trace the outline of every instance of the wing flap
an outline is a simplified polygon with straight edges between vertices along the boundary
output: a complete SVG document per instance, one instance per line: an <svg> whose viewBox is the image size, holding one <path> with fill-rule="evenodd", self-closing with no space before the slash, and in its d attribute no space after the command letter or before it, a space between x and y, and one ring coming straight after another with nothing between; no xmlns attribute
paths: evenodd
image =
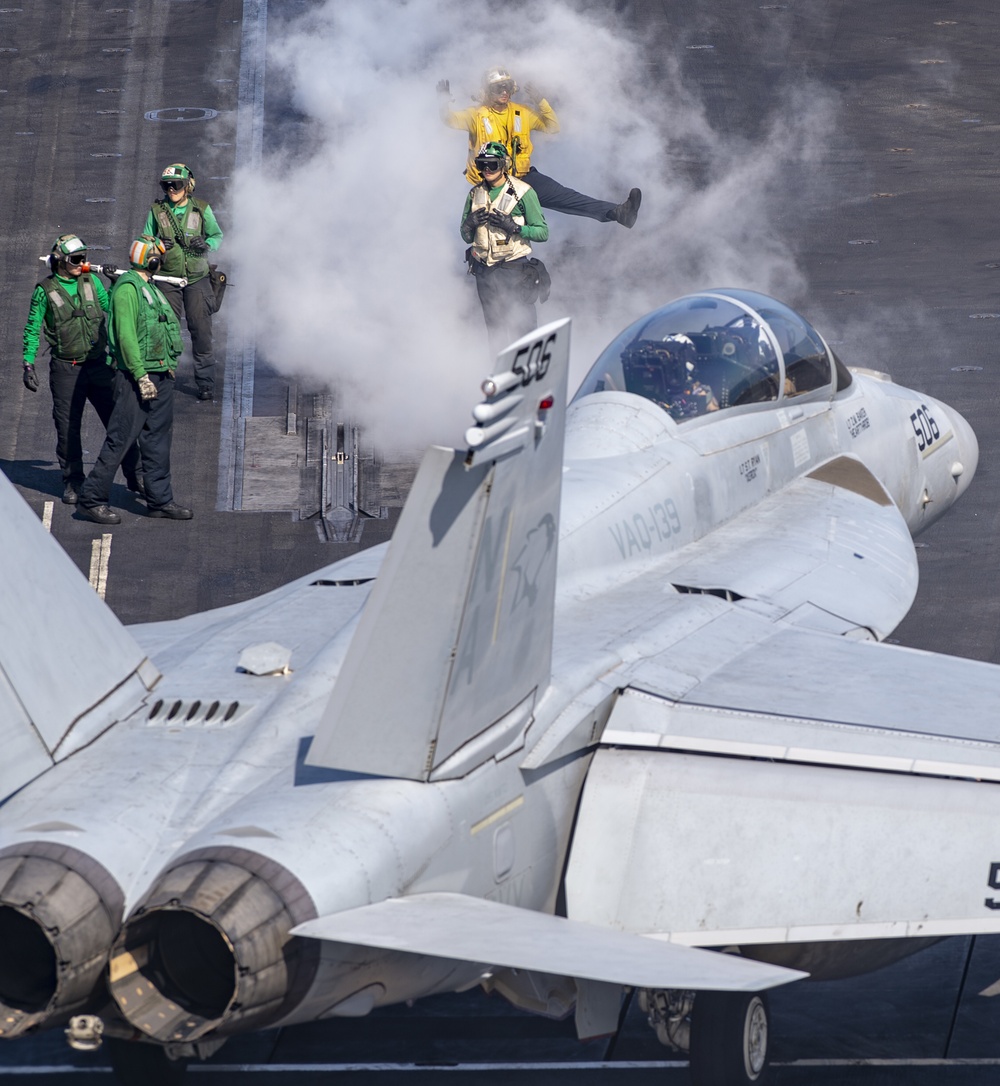
<svg viewBox="0 0 1000 1086"><path fill-rule="evenodd" d="M947 736L939 733L908 730L903 719L897 721L898 727L875 726L869 721L850 723L671 702L631 688L625 691L616 703L602 737L604 744L847 767L944 777L962 777L1000 782L1000 741ZM816 705L818 712L827 707Z"/></svg>
<svg viewBox="0 0 1000 1086"><path fill-rule="evenodd" d="M755 991L786 983L804 976L801 972L726 955L678 946L632 934L455 893L427 893L394 899L321 917L293 928L292 934L325 940L549 973L621 985L702 990Z"/></svg>
<svg viewBox="0 0 1000 1086"><path fill-rule="evenodd" d="M686 945L760 944L925 936L1000 931L1000 786L991 783L768 761L759 757L723 757L658 750L599 749L592 763L583 794L566 876L567 908L570 918L652 934Z"/></svg>

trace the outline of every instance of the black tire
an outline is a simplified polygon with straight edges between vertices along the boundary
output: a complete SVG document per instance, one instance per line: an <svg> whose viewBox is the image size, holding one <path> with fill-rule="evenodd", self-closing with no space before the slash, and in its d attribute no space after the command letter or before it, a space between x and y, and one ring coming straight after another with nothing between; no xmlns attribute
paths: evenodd
<svg viewBox="0 0 1000 1086"><path fill-rule="evenodd" d="M697 993L691 1017L690 1073L693 1086L761 1086L767 1079L767 1070L770 1017L766 993L712 992Z"/></svg>
<svg viewBox="0 0 1000 1086"><path fill-rule="evenodd" d="M161 1046L147 1043L125 1041L115 1038L106 1038L105 1043L116 1081L123 1086L176 1086L184 1081L188 1062L170 1060Z"/></svg>

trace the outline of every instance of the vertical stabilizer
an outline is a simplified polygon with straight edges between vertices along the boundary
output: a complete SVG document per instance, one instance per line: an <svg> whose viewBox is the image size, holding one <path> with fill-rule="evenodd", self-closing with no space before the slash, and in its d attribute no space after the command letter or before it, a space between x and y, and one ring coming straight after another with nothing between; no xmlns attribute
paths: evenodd
<svg viewBox="0 0 1000 1086"><path fill-rule="evenodd" d="M139 646L93 589L4 475L0 474L0 750L0 800L52 765L54 755L76 723L140 670L150 679L153 671Z"/></svg>
<svg viewBox="0 0 1000 1086"><path fill-rule="evenodd" d="M534 700L549 683L569 347L569 320L552 323L519 340L498 357L498 373L482 384L486 399L475 407L466 450L431 447L425 456L399 522L383 566L351 644L307 761L312 765L419 780L463 774L514 741L530 720Z"/></svg>

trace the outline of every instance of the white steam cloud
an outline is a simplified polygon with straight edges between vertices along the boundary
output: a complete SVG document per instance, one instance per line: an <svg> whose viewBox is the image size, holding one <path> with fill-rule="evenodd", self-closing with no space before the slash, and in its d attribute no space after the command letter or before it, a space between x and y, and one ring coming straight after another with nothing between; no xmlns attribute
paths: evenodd
<svg viewBox="0 0 1000 1086"><path fill-rule="evenodd" d="M574 375L578 382L602 347L633 319L680 294L712 286L746 286L796 302L805 286L782 222L795 195L802 206L803 182L832 128L833 106L819 94L799 90L766 137L743 141L714 131L701 104L683 84L676 65L659 56L657 83L648 78L643 46L620 28L558 0L533 8L531 42L500 48L496 11L483 0L331 0L270 35L268 81L287 80L294 106L309 119L308 146L272 152L259 173L244 172L233 181L234 228L226 238L234 281L260 283L257 295L238 315L256 328L258 348L277 370L328 386L378 444L417 448L429 442L456 440L492 364L473 279L466 274L459 224L466 193L466 134L440 122L435 84L448 77L456 110L471 104L484 69L502 63L520 84L535 84L560 116L559 135L534 134L533 165L571 188L618 203L636 185L644 194L635 229L547 212L551 240L534 248L553 278L552 297L537 309L541 324L570 314L574 319Z"/></svg>

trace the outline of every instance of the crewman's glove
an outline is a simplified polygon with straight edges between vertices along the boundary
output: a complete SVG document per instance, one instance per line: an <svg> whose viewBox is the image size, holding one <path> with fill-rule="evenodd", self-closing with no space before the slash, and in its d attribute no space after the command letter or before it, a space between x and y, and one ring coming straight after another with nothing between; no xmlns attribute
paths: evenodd
<svg viewBox="0 0 1000 1086"><path fill-rule="evenodd" d="M542 101L544 97L532 83L526 83L523 87L524 96L532 103L538 103Z"/></svg>
<svg viewBox="0 0 1000 1086"><path fill-rule="evenodd" d="M511 215L505 214L494 209L489 212L487 221L489 225L498 229L508 236L516 236L521 234L521 226L515 222Z"/></svg>
<svg viewBox="0 0 1000 1086"><path fill-rule="evenodd" d="M39 385L35 369L33 364L25 364L23 368L22 380L25 387L32 392L37 392Z"/></svg>
<svg viewBox="0 0 1000 1086"><path fill-rule="evenodd" d="M144 374L137 382L140 395L143 401L148 401L156 399L158 395L156 386L152 381L148 374Z"/></svg>
<svg viewBox="0 0 1000 1086"><path fill-rule="evenodd" d="M208 246L204 238L196 235L189 240L186 247L190 250L198 254L201 254L207 251Z"/></svg>
<svg viewBox="0 0 1000 1086"><path fill-rule="evenodd" d="M162 238L160 239L165 251L168 251L173 248L175 244L175 240L172 238Z"/></svg>
<svg viewBox="0 0 1000 1086"><path fill-rule="evenodd" d="M441 95L450 95L450 81L447 79L442 79L437 83L436 88L437 93Z"/></svg>
<svg viewBox="0 0 1000 1086"><path fill-rule="evenodd" d="M489 213L486 207L479 207L470 211L463 224L463 228L469 231L473 231L487 222Z"/></svg>

